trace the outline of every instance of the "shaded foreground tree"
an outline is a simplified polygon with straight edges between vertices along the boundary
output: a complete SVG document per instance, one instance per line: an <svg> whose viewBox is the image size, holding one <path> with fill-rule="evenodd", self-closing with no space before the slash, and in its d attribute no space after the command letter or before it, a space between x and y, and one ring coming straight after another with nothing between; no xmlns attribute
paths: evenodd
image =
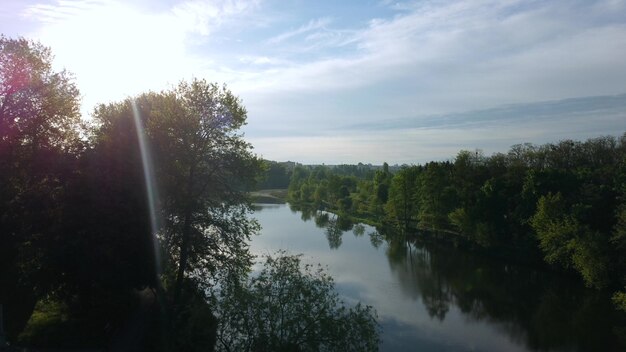
<svg viewBox="0 0 626 352"><path fill-rule="evenodd" d="M41 265L50 253L46 250L54 245L60 232L58 217L62 213L60 200L64 195L68 179L75 173L75 162L82 144L78 138L80 124L79 103L79 93L70 75L64 71L53 71L52 66L52 56L49 49L37 43L23 39L10 39L0 35L0 304L4 304L5 321L9 339L14 339L24 326L35 305L36 299L52 287L56 274L50 265Z"/></svg>
<svg viewBox="0 0 626 352"><path fill-rule="evenodd" d="M259 230L255 220L248 218L251 208L247 196L260 169L261 163L252 152L252 146L244 140L238 130L246 121L246 112L239 99L226 88L201 80L182 82L175 88L157 93L151 92L117 103L99 106L94 113L95 127L92 140L94 145L127 145L119 136L130 135L134 149L138 147L134 119L138 120L139 135L144 135L151 154L145 156L153 165L147 165L155 182L144 194L144 204L150 191L155 199L160 200L155 209L160 220L156 230L162 256L162 276L156 281L143 280L145 286L156 288L166 316L155 313L157 329L168 334L150 349L171 350L211 350L214 342L215 322L210 304L213 289L226 275L241 275L247 272L252 260L247 248L250 236ZM141 165L141 160L134 159L133 165ZM152 257L144 253L143 258Z"/></svg>
<svg viewBox="0 0 626 352"><path fill-rule="evenodd" d="M246 193L252 186L261 164L251 151L252 146L244 140L238 130L246 121L246 111L240 100L224 87L201 80L195 80L190 83L183 82L170 91L143 94L135 99L99 107L94 116L100 125L95 138L102 140L109 138L108 133L118 124L132 121L134 112L138 114L152 152L156 180L160 197L160 216L163 221L159 234L175 280L176 297L180 295L186 275L203 278L208 284L223 272L247 270L250 263L250 257L247 251L247 239L259 229L257 223L246 216L251 210Z"/></svg>
<svg viewBox="0 0 626 352"><path fill-rule="evenodd" d="M378 351L379 336L379 328L373 308L359 304L350 308L345 306L334 291L333 279L319 267L315 268L311 265L302 265L299 256L289 255L281 251L275 256L266 255L264 265L260 272L250 278L234 277L227 281L221 292L218 311L220 322L218 327L216 351Z"/></svg>

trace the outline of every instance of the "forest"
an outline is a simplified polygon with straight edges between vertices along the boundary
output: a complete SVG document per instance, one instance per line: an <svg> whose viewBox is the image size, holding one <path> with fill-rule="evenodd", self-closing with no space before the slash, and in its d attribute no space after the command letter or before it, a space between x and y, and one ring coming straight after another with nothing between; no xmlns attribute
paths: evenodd
<svg viewBox="0 0 626 352"><path fill-rule="evenodd" d="M545 265L565 275L576 274L589 288L614 290L613 300L616 307L626 310L626 185L626 133L618 138L607 136L581 141L567 140L542 145L524 144L512 146L508 152L486 156L480 150L459 152L453 160L429 162L423 165L405 165L392 172L386 162L380 169L365 165L313 166L298 165L291 170L285 167L283 172L290 173L288 200L294 204L308 205L379 226L392 226L400 231L390 232L408 234L415 238L432 237L455 246L464 246L488 255L512 258L531 265Z"/></svg>
<svg viewBox="0 0 626 352"><path fill-rule="evenodd" d="M259 174L266 167L239 131L248 116L241 100L225 86L199 79L184 81L168 90L146 93L95 107L89 120L81 117L81 97L71 72L53 69L51 50L37 42L0 36L0 349L19 350L26 348L82 348L139 351L241 351L322 350L366 351L378 349L378 327L374 308L363 305L347 306L335 292L332 278L323 271L302 264L298 256L282 252L255 259L248 251L250 237L259 233L259 224L249 216L253 210L247 192L254 188ZM252 263L263 261L264 267L252 274ZM311 315L311 307L323 307L319 314Z"/></svg>

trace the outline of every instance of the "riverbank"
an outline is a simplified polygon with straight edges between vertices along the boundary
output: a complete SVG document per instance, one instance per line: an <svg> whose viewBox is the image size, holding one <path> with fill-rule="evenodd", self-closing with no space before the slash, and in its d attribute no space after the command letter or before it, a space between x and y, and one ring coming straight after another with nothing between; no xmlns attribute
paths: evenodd
<svg viewBox="0 0 626 352"><path fill-rule="evenodd" d="M250 192L250 196L253 203L274 204L285 204L287 196L287 189L266 189Z"/></svg>

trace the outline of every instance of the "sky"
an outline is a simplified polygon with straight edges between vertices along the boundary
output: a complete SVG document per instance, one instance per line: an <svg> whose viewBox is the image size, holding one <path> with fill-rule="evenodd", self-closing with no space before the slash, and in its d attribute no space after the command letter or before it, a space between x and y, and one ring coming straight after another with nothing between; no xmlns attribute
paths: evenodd
<svg viewBox="0 0 626 352"><path fill-rule="evenodd" d="M248 124L243 131L257 154L270 160L333 164L362 162L376 164L414 164L454 158L458 151L480 149L486 153L505 152L514 144L529 142L538 144L568 139L582 140L603 135L621 136L626 130L626 0L533 0L415 1L357 0L334 1L283 0L0 0L0 33L13 38L20 36L39 41L53 50L55 68L71 71L82 94L83 114L87 119L97 104L117 101L146 91L168 89L180 81L198 78L226 84L242 101L248 112Z"/></svg>

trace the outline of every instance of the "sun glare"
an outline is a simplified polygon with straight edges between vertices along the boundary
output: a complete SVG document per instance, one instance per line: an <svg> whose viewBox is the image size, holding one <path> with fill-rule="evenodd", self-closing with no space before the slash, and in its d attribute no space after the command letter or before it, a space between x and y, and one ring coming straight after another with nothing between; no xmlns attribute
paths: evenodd
<svg viewBox="0 0 626 352"><path fill-rule="evenodd" d="M50 23L43 28L39 36L44 44L54 48L57 65L71 69L84 92L90 92L84 99L85 108L89 111L96 104L116 100L148 90L158 90L187 76L187 69L184 45L185 39L185 27L177 18L167 14L144 13L122 4L82 9L80 15L75 15L61 21Z"/></svg>

